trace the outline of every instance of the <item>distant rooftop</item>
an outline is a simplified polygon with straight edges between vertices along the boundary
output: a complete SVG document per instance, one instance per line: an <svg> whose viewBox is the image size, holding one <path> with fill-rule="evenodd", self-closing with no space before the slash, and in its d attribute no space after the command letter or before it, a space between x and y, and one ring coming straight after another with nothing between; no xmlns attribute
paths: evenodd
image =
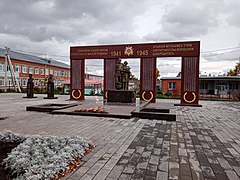
<svg viewBox="0 0 240 180"><path fill-rule="evenodd" d="M172 80L181 79L181 77L163 77L159 79L166 80Z"/></svg>
<svg viewBox="0 0 240 180"><path fill-rule="evenodd" d="M201 80L240 80L240 76L202 76L198 78ZM181 79L181 77L162 77L161 80L176 80Z"/></svg>
<svg viewBox="0 0 240 180"><path fill-rule="evenodd" d="M70 66L69 65L62 62L50 59L43 58L36 56L28 54L18 52L14 51L13 52L10 48L9 52L8 52L11 59L20 60L22 60L28 62L43 64L48 65L59 67L66 68L70 68ZM0 57L5 57L5 51L6 53L5 49L1 48L0 49Z"/></svg>

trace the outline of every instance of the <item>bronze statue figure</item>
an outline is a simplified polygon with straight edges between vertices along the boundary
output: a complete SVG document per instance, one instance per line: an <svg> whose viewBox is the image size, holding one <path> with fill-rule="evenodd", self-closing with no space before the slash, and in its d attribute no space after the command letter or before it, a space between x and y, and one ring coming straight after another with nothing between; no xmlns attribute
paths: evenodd
<svg viewBox="0 0 240 180"><path fill-rule="evenodd" d="M29 75L29 76L27 84L27 98L33 98L34 96L34 80L32 76L34 75L30 74Z"/></svg>
<svg viewBox="0 0 240 180"><path fill-rule="evenodd" d="M130 69L132 69L128 66L128 62L126 61L123 63L121 63L121 59L118 59L115 67L115 81L116 89L121 90L121 89L124 90L128 90L129 86L129 81L131 77L131 73Z"/></svg>
<svg viewBox="0 0 240 180"><path fill-rule="evenodd" d="M34 79L33 80L32 74L29 74L28 84L29 83L33 83Z"/></svg>

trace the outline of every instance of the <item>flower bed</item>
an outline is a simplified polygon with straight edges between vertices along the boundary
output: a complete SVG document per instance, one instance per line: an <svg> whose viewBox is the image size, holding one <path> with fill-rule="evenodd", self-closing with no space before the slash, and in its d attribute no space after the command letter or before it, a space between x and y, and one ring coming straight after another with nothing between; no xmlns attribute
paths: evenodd
<svg viewBox="0 0 240 180"><path fill-rule="evenodd" d="M77 109L73 111L76 112L82 112L97 113L109 113L107 112L106 112L105 108L104 108L100 106L98 107L91 108L85 109Z"/></svg>
<svg viewBox="0 0 240 180"><path fill-rule="evenodd" d="M51 136L43 137L36 135L32 136L28 135L24 136L8 132L6 137L6 132L0 133L0 141L8 140L14 142L13 138L14 139L22 140L22 143L12 150L12 152L2 161L6 168L10 170L12 176L16 179L58 179L68 173L74 170L79 164L81 158L93 148L93 144L89 141L77 136L67 137L61 137Z"/></svg>
<svg viewBox="0 0 240 180"><path fill-rule="evenodd" d="M10 131L5 131L2 133L0 133L0 179L12 179L13 177L14 176L10 176L10 170L6 170L4 164L2 164L3 159L7 158L8 153L10 153L12 149L13 149L18 146L21 142L25 139L18 134L14 134Z"/></svg>

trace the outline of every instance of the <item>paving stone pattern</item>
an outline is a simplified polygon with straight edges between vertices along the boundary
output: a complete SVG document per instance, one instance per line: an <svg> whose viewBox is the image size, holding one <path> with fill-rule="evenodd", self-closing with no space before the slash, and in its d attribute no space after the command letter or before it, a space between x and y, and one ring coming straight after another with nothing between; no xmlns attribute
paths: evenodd
<svg viewBox="0 0 240 180"><path fill-rule="evenodd" d="M60 96L58 100L43 100L39 98L33 100L25 99L16 94L9 96L6 94L0 94L0 117L8 117L0 121L0 130L9 129L20 133L39 134L44 135L48 134L60 136L71 135L77 135L86 137L93 141L96 146L92 152L83 158L80 167L73 173L62 179L74 180L103 179L111 180L120 179L141 179L145 180L158 179L162 180L167 179L180 179L184 180L207 179L223 179L238 180L240 176L240 102L223 102L199 101L203 107L176 107L177 118L177 122L169 122L158 120L136 119L125 120L121 119L56 115L33 112L26 112L24 108L28 105L50 102L66 102L67 96ZM165 103L176 103L179 101L171 100L158 100L158 102Z"/></svg>

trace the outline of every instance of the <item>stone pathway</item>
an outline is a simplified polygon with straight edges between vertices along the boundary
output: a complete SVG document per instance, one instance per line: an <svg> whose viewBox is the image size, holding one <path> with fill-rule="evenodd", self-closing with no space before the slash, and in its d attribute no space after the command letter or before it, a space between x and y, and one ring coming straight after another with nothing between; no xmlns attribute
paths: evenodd
<svg viewBox="0 0 240 180"><path fill-rule="evenodd" d="M25 111L26 105L39 104L50 102L64 103L68 96L60 96L58 100L44 100L40 97L34 100L24 99L18 94L0 94L0 117L6 116L8 118L0 121L0 130L7 129L20 133L38 134L45 135L47 134L60 136L71 135L77 135L88 138L93 141L96 146L92 152L83 158L79 169L72 174L64 178L70 180L106 179L110 180L121 179L142 179L146 180L157 179L180 179L184 180L197 179L225 179L236 180L240 178L240 102L221 102L201 101L200 103L204 107L184 107L180 106L176 107L177 118L177 122L169 122L156 120L138 119L121 119L56 115ZM158 100L164 102L178 103L174 100Z"/></svg>

